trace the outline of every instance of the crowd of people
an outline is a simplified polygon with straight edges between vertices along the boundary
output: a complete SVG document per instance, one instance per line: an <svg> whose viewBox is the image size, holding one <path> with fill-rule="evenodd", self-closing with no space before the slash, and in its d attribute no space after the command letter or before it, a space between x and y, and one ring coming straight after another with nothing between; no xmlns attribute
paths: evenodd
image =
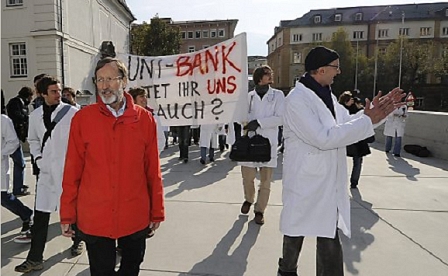
<svg viewBox="0 0 448 276"><path fill-rule="evenodd" d="M241 167L242 197L241 214L248 214L253 204L255 224L265 224L265 213L269 200L273 171L277 166L277 150L280 145L285 148L283 163L283 207L280 219L280 229L283 235L283 252L279 261L278 276L298 275L298 260L305 237L317 237L317 275L343 275L342 249L338 229L346 236L350 236L350 209L346 156L353 157L353 168L349 182L351 188L356 189L359 183L363 156L370 153L368 144L374 141L374 128L387 120L386 129L397 120L405 121L406 110L401 101L404 95L398 87L383 96L381 92L371 100L366 99L365 105L349 91L342 93L338 101L331 88L334 79L341 71L338 52L318 45L310 51L305 60L305 73L286 97L282 91L273 88L273 70L268 66L261 66L254 71L253 78L256 87L248 93L248 121L213 125L163 127L153 109L148 106L146 90L139 88L128 88L127 69L123 61L108 57L101 59L93 70L98 102L81 108L77 103L75 90L69 87L62 87L59 80L44 73L33 79L35 88L25 87L3 109L4 101L2 93L2 205L21 218L23 225L16 242L30 242L31 246L25 261L14 269L22 273L43 269L43 257L51 212L59 211L62 235L72 239L71 253L75 257L83 252L83 242L87 250L91 275L138 275L146 251L146 238L153 235L165 218L164 193L159 153L169 146L168 137L170 133L179 146L179 160L184 163L189 162L189 147L192 141L200 147L200 164L215 161L215 150L223 151L243 134L258 134L268 139L270 144L270 160L265 162L237 162ZM21 142L29 142L34 174L37 180L34 211L25 206L17 197L30 194L23 180L24 160ZM396 128L391 131L385 130L387 152L391 150L393 136L396 140L393 154L400 157L402 131ZM9 157L14 161L13 188L9 187ZM117 248L121 258L120 269L115 271ZM260 175L260 185L255 185L256 174ZM35 109L29 113L29 104Z"/></svg>

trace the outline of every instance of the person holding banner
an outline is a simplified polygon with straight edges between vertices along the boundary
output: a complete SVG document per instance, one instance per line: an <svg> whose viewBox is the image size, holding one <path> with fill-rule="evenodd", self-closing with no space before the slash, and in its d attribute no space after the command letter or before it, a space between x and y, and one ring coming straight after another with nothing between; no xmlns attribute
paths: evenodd
<svg viewBox="0 0 448 276"><path fill-rule="evenodd" d="M273 82L273 71L268 65L260 67L256 68L253 74L253 79L256 85L254 90L248 93L248 115L249 123L243 128L250 132L255 132L269 139L271 146L271 160L267 162L240 162L243 181L244 193L245 200L241 208L241 213L246 214L249 212L251 205L255 203L254 210L255 214L255 222L260 225L265 224L264 213L268 203L273 172L273 168L277 167L278 126L282 125L283 121L282 119L285 95L282 91L269 87ZM257 201L255 202L255 179L258 168L260 175L260 185L259 187Z"/></svg>
<svg viewBox="0 0 448 276"><path fill-rule="evenodd" d="M97 63L94 77L98 98L97 103L85 107L74 116L71 126L64 173L60 215L61 228L63 236L72 237L75 233L70 225L76 223L87 248L91 276L115 275L116 255L116 241L120 246L122 256L118 275L137 276L146 251L146 238L156 230L165 219L164 196L156 134L157 128L155 120L148 111L134 104L131 96L124 91L127 84L128 71L124 63L118 59L106 57Z"/></svg>
<svg viewBox="0 0 448 276"><path fill-rule="evenodd" d="M280 219L280 229L283 234L283 254L279 261L278 276L298 276L298 261L305 235L317 237L316 256L317 276L344 276L342 248L338 233L338 228L350 238L350 201L346 185L348 177L347 172L346 146L374 135L374 128L395 109L402 96L402 90L397 87L382 98L380 92L371 102L366 98L366 109L352 115L340 104L332 93L331 85L335 77L341 73L339 57L338 52L319 45L309 52L305 60L305 73L286 98L283 122L286 149L283 164L282 196L283 207Z"/></svg>

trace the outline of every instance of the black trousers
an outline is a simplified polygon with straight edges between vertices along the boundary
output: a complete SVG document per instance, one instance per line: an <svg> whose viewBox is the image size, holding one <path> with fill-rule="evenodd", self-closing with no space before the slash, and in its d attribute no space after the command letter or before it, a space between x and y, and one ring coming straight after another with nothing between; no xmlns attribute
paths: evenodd
<svg viewBox="0 0 448 276"><path fill-rule="evenodd" d="M140 269L140 265L143 261L146 248L146 238L149 228L145 228L145 229L124 237L118 238L118 243L122 251L121 254L121 264L118 272L115 272L116 258L116 240L111 238L88 235L88 234L81 233L81 238L85 241L87 249L90 267L91 276L110 276L114 275L125 276L138 276Z"/></svg>
<svg viewBox="0 0 448 276"><path fill-rule="evenodd" d="M45 246L47 239L48 229L49 225L50 213L34 210L34 219L33 224L31 228L31 233L32 237L31 242L31 246L27 256L27 260L36 261L40 261L39 262L43 260L43 254Z"/></svg>
<svg viewBox="0 0 448 276"><path fill-rule="evenodd" d="M343 263L343 256L341 243L337 231L334 239L331 238L317 237L316 260L316 265L317 269L316 274L318 276L344 276ZM279 275L284 276L297 276L298 260L303 243L305 237L291 237L285 235L283 239L283 258L279 258Z"/></svg>
<svg viewBox="0 0 448 276"><path fill-rule="evenodd" d="M183 159L188 159L189 154L189 150L188 150L190 142L190 126L178 126L177 129L178 138L180 153L180 158Z"/></svg>

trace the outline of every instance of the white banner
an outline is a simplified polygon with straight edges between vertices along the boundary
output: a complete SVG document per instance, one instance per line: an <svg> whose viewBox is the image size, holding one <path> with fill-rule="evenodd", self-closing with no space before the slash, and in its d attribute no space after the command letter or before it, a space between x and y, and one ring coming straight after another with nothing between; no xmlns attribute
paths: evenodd
<svg viewBox="0 0 448 276"><path fill-rule="evenodd" d="M215 124L224 124L236 121L246 121L248 104L247 103L248 84L247 63L247 51L246 34L242 33L231 39L196 52L169 56L151 57L122 54L118 56L127 65L129 72L128 79L129 83L128 87L141 87L147 90L149 105L160 118L163 126L169 126Z"/></svg>

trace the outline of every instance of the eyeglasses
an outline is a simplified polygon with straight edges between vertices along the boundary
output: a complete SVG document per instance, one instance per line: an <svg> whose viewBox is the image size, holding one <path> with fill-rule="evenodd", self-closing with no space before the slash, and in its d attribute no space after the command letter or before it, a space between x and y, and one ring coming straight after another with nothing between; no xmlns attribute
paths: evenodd
<svg viewBox="0 0 448 276"><path fill-rule="evenodd" d="M330 64L326 65L328 67L332 67L338 69L336 70L340 70L340 65L335 65Z"/></svg>
<svg viewBox="0 0 448 276"><path fill-rule="evenodd" d="M95 83L98 85L102 85L106 83L108 83L108 84L112 82L119 81L117 80L121 80L124 78L120 76L117 77L112 78L108 77L110 78L101 78L96 80Z"/></svg>

